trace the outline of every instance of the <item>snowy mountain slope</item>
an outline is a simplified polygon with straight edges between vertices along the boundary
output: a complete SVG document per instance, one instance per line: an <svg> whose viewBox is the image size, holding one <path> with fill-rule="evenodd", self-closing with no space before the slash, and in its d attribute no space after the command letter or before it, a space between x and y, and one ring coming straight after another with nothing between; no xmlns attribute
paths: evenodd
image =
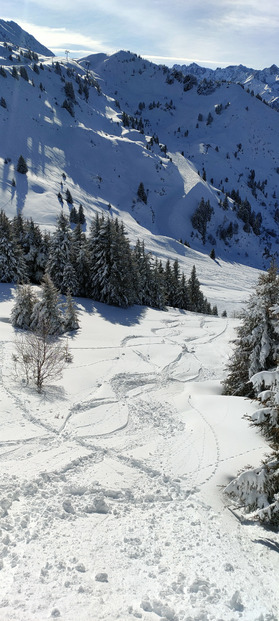
<svg viewBox="0 0 279 621"><path fill-rule="evenodd" d="M1 621L42 621L57 617L70 621L132 620L207 621L225 620L278 621L278 534L264 531L259 525L242 523L230 510L221 490L238 470L248 464L257 465L267 449L265 440L241 417L256 407L244 399L221 396L220 381L223 375L236 320L202 316L170 309L167 313L139 307L124 310L77 299L81 329L68 339L73 361L64 372L63 381L47 387L41 396L13 377L12 358L14 331L9 321L12 304L12 287L2 284L0 308L0 392L1 406L0 429L0 454L2 466L0 515ZM241 286L235 267L231 264L230 289L225 279L219 281L220 297L230 297L237 307ZM250 279L250 269L242 267L243 280L242 296L246 297Z"/></svg>
<svg viewBox="0 0 279 621"><path fill-rule="evenodd" d="M182 163L179 172L184 168L183 183L187 177L186 191L187 203L186 209L193 213L193 207L203 196L211 201L215 211L207 232L216 238L216 229L220 226L223 230L230 223L239 224L239 231L232 241L228 240L222 250L223 257L233 252L228 246L245 245L250 258L260 241L262 255L277 236L276 213L277 205L276 194L278 182L276 139L278 128L278 116L261 102L245 92L237 85L222 84L197 96L197 88L185 92L180 81L165 68L157 67L131 54L120 52L97 64L90 56L85 63L92 62L104 89L119 99L122 107L132 115L139 113L149 129L149 135L157 134L161 143L166 144L174 164ZM261 240L257 240L254 235L243 235L243 225L232 211L232 202L228 214L218 208L218 203L224 199L224 191L230 194L236 187L243 199L247 198L256 214L261 212L266 231L262 230ZM175 198L170 217L177 222L177 229L183 230L183 215L185 219L185 202ZM262 191L249 187L249 175L251 170L255 170L255 178ZM207 182L196 176L197 171L201 174L204 169ZM207 124L209 112L212 116L212 123ZM197 240L190 240L197 248ZM217 233L217 247L219 252L219 242ZM192 227L188 219L188 229ZM258 182L261 174L262 184ZM269 233L275 237L272 241ZM176 156L183 153L183 158Z"/></svg>
<svg viewBox="0 0 279 621"><path fill-rule="evenodd" d="M257 70L240 65L236 66L229 66L225 68L221 68L213 69L201 67L195 63L188 65L173 65L177 71L182 71L183 74L190 74L194 75L200 80L205 78L215 81L222 81L238 83L242 84L246 90L254 91L255 95L259 95L273 107L277 110L279 109L279 68L274 64L269 67L262 70Z"/></svg>
<svg viewBox="0 0 279 621"><path fill-rule="evenodd" d="M78 298L80 329L67 337L73 360L65 370L62 382L47 385L41 396L14 376L13 357L15 332L10 323L14 286L0 284L0 575L0 621L45 621L53 617L73 621L130 621L137 618L146 621L278 621L278 535L240 517L223 496L222 489L246 464L257 465L268 449L266 442L242 416L257 407L245 399L221 396L221 384L238 320L234 317L255 287L258 271L235 261L242 260L262 267L264 244L273 241L270 251L276 251L276 238L239 231L239 242L216 240L216 252L231 261L207 256L219 221L237 219L231 200L227 210L219 206L221 175L250 196L254 209L260 205L240 175L255 167L257 179L268 173L265 225L275 226L270 195L276 186L276 165L277 115L259 101L249 97L240 87L224 85L209 96L198 95L195 89L184 93L180 83L166 84L164 70L123 52L111 57L99 55L79 63L42 59L42 64L6 60L5 46L0 54L5 75L0 75L0 93L7 105L0 105L0 206L12 218L18 211L52 231L61 208L57 193L64 195L63 211L69 213L65 190L70 189L76 206L83 204L88 226L96 210L122 217L132 242L143 237L147 248L164 259L177 259L188 276L194 262L207 300L228 311L228 319L168 309L167 313L137 306L125 310ZM191 216L203 196L216 210L209 223L205 245L191 224ZM134 116L143 94L162 103L135 116L146 119L144 134L126 125L123 111ZM72 82L75 94L74 117L63 107L66 83ZM204 117L221 101L225 107L210 126L196 120L201 109ZM12 78L12 65L26 67L30 80ZM29 165L27 176L16 172L16 162L21 152ZM147 191L147 204L137 199L137 187L142 180ZM168 148L165 154L157 143L148 145L155 131ZM92 71L88 99L84 87L90 61ZM204 165L214 179L214 184L198 175ZM190 240L192 249L176 241L180 238ZM241 149L237 149L239 129L243 134ZM189 125L189 136L180 135Z"/></svg>
<svg viewBox="0 0 279 621"><path fill-rule="evenodd" d="M16 45L16 46L29 49L34 52L40 55L49 56L54 56L53 52L36 40L33 35L30 34L21 28L16 22L12 21L7 21L0 18L0 41L6 42L8 44Z"/></svg>
<svg viewBox="0 0 279 621"><path fill-rule="evenodd" d="M34 69L34 62L24 58L24 65L28 72L29 81L12 78L12 66L1 60L6 76L0 75L1 89L7 107L0 106L1 143L0 148L0 204L10 218L19 210L44 226L52 228L61 207L56 194L69 188L76 205L82 202L88 221L96 210L107 212L110 204L112 213L123 219L132 237L155 235L186 241L194 249L208 253L214 245L217 257L261 267L268 267L270 254L276 253L278 245L277 202L276 194L278 179L277 167L278 117L274 111L236 85L223 84L211 94L198 94L196 87L184 92L181 82L171 79L169 70L149 63L130 53L120 52L111 56L101 55L91 56L78 62L59 59L59 67L52 61L46 59ZM243 230L244 220L238 217L233 200L228 199L228 209L224 210L225 191L229 194L237 189L242 200L249 199L253 217L260 212L263 221L258 235L247 224L248 232ZM191 219L202 198L210 203L214 211L208 224L205 239L192 225ZM73 117L62 105L66 98L65 84L70 82L74 88ZM20 153L26 158L29 169L26 177L15 172L16 164ZM137 198L137 189L142 181L148 195L146 204ZM248 186L251 169L255 171L255 187ZM85 96L86 75L90 79L89 96ZM188 250L179 244L179 254L187 255ZM213 115L213 122L207 125L208 113ZM216 114L215 107L222 104L221 114ZM19 72L21 63L13 63ZM199 113L204 120L198 122ZM13 177L17 185L12 186Z"/></svg>

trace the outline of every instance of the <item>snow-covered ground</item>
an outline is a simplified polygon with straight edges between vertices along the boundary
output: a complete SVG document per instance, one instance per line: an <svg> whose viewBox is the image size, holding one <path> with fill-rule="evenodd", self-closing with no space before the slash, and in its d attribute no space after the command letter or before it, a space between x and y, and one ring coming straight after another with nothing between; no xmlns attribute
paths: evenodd
<svg viewBox="0 0 279 621"><path fill-rule="evenodd" d="M209 317L171 309L165 312L139 307L122 310L85 300L78 300L80 330L68 340L74 361L64 371L63 380L45 388L41 396L14 378L11 359L15 331L9 322L13 287L1 284L0 289L0 448L1 470L0 527L0 621L42 621L58 617L66 621L131 621L136 618L146 621L277 621L279 617L278 579L279 561L279 535L241 518L221 491L242 467L258 465L268 448L264 440L242 416L255 408L247 399L221 396L221 381L238 319ZM246 299L255 281L250 270L227 264L224 279L204 273L204 291L216 303L231 299L234 311Z"/></svg>

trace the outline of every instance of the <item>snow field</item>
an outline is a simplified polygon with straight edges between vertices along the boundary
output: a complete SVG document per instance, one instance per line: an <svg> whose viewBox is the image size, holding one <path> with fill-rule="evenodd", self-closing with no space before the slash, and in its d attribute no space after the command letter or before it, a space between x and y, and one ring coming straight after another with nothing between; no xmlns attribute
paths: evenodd
<svg viewBox="0 0 279 621"><path fill-rule="evenodd" d="M0 427L1 492L0 509L0 615L1 621L41 621L56 618L72 621L132 620L157 621L278 621L278 535L264 531L258 524L243 524L229 508L230 501L222 496L222 488L246 464L257 465L267 449L265 442L242 416L255 407L243 398L222 397L220 383L230 349L229 342L237 320L190 314L173 309L163 312L145 308L115 309L86 300L78 300L81 328L68 342L74 360L65 370L62 382L46 387L41 396L13 377L11 360L14 332L8 320L12 302L7 285L1 285L4 300L0 304L0 394L1 404Z"/></svg>

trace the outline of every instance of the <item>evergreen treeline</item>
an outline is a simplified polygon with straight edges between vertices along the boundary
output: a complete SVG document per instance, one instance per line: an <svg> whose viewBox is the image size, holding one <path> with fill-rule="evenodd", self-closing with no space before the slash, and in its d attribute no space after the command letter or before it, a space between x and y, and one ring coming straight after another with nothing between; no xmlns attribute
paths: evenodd
<svg viewBox="0 0 279 621"><path fill-rule="evenodd" d="M165 266L145 250L144 242L138 240L133 250L130 245L123 224L117 219L96 215L92 223L87 237L83 231L79 221L72 231L69 220L62 211L58 217L56 229L52 235L42 233L38 226L32 220L24 220L20 214L10 221L2 210L0 214L0 282L32 283L40 284L45 273L49 275L55 287L63 294L70 292L73 296L89 297L101 302L122 307L127 307L134 304L146 305L161 309L168 305L191 311L217 315L217 307L212 308L202 293L194 265L189 280L181 271L177 260L172 264L168 260Z"/></svg>

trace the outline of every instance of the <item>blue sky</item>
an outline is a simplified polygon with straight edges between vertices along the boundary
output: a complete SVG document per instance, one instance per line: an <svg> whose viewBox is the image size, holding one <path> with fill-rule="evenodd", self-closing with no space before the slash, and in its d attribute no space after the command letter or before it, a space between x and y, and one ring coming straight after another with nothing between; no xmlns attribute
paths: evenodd
<svg viewBox="0 0 279 621"><path fill-rule="evenodd" d="M196 0L140 0L134 3L129 0L22 0L1 0L2 18L8 20L14 20L57 55L64 54L66 49L70 50L70 57L77 58L87 54L100 52L111 53L121 49L129 50L156 62L171 66L175 63L188 64L193 61L201 65L213 67L240 63L258 69L267 67L274 63L278 65L279 4L274 0Z"/></svg>

